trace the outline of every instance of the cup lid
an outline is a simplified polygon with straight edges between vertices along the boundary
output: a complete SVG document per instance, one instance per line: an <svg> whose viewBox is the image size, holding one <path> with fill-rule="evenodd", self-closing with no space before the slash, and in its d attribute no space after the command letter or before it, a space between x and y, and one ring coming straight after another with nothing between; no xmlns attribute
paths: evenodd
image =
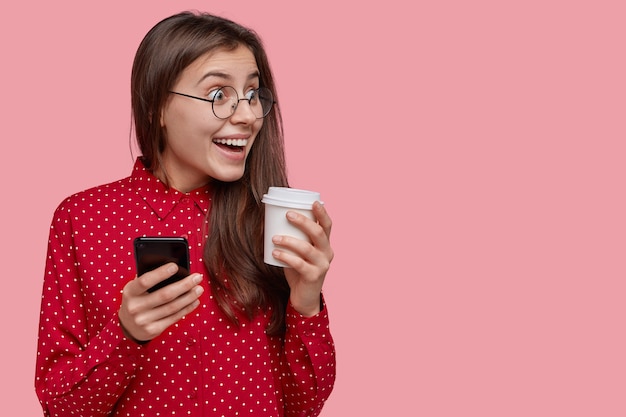
<svg viewBox="0 0 626 417"><path fill-rule="evenodd" d="M286 187L269 187L268 193L263 196L262 202L264 203L291 208L306 209L311 209L314 202L319 201L323 204L320 200L320 193L312 191L298 189Z"/></svg>

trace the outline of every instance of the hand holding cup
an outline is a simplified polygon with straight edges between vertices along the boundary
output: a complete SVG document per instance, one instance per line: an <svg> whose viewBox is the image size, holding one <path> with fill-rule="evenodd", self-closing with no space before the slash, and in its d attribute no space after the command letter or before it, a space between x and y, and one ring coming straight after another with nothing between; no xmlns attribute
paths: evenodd
<svg viewBox="0 0 626 417"><path fill-rule="evenodd" d="M276 187L272 187L263 198L265 205L265 244L264 261L271 265L285 267L285 276L291 289L290 300L294 308L303 315L310 316L317 314L320 310L320 295L323 283L334 254L329 241L332 222L325 209L318 193L304 190Z"/></svg>

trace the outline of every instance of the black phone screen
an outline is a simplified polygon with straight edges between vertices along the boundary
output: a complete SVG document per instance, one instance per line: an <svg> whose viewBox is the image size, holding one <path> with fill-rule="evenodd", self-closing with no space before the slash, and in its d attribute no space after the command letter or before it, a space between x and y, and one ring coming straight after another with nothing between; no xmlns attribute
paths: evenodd
<svg viewBox="0 0 626 417"><path fill-rule="evenodd" d="M172 276L162 281L149 289L148 292L152 292L172 283L181 280L190 274L189 250L187 240L181 237L137 237L134 242L134 246L137 269L137 277L167 263L174 262L179 266L178 272Z"/></svg>

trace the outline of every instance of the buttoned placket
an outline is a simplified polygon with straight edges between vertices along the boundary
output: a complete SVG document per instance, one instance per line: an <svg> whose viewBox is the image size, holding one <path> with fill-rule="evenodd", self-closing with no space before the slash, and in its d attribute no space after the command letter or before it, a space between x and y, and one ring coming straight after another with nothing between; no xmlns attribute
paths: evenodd
<svg viewBox="0 0 626 417"><path fill-rule="evenodd" d="M200 206L203 201L199 195L184 194L180 197L179 202L175 210L177 214L186 218L188 217L194 221L188 222L194 229L190 230L186 230L183 236L188 240L190 255L192 272L199 272L204 271L202 264L204 243L206 239L205 233L207 229L206 224L206 216L207 210ZM187 335L186 343L187 349L190 353L188 360L194 360L194 363L189 365L197 369L204 369L202 349L201 343L197 343L201 340L201 331L203 327L204 320L203 315L205 311L201 306L195 311L197 312L188 318L193 320L194 324ZM203 397L200 388L204 384L202 372L196 371L194 374L194 381L191 390L188 394L188 398L193 402L194 406L202 408ZM208 277L205 276L202 284L205 290L205 294L209 294ZM200 297L201 305L206 304L206 298Z"/></svg>

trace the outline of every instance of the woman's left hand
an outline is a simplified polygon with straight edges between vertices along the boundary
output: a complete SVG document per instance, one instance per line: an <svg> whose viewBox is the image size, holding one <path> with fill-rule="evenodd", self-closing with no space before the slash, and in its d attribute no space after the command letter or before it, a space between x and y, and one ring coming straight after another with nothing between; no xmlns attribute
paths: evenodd
<svg viewBox="0 0 626 417"><path fill-rule="evenodd" d="M313 206L313 214L317 222L299 213L292 211L287 212L287 220L304 232L310 238L311 243L297 238L286 236L274 236L272 240L277 247L271 254L277 259L290 266L284 270L290 289L290 303L301 314L309 317L320 313L320 296L325 277L334 255L329 239L332 225L331 219L322 204L315 202ZM291 253L281 250L281 248L288 249Z"/></svg>

